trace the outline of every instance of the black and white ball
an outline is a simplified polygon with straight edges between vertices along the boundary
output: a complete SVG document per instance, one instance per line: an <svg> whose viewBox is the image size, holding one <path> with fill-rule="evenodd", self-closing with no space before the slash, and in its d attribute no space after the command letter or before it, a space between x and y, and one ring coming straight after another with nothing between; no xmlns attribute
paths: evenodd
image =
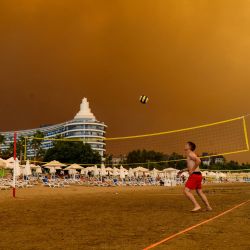
<svg viewBox="0 0 250 250"><path fill-rule="evenodd" d="M148 96L142 95L140 98L140 102L143 104L147 104L149 100Z"/></svg>

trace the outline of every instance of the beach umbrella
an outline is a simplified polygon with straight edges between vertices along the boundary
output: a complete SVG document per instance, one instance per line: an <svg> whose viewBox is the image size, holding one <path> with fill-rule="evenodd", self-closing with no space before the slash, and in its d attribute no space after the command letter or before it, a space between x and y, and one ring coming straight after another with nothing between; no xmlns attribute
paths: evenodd
<svg viewBox="0 0 250 250"><path fill-rule="evenodd" d="M15 168L15 176L18 177L21 175L21 169L19 164L19 160L17 158Z"/></svg>
<svg viewBox="0 0 250 250"><path fill-rule="evenodd" d="M112 169L114 168L108 167L107 166L106 171L110 172L114 170Z"/></svg>
<svg viewBox="0 0 250 250"><path fill-rule="evenodd" d="M177 176L177 172L170 172L170 179L175 179Z"/></svg>
<svg viewBox="0 0 250 250"><path fill-rule="evenodd" d="M41 167L37 167L36 170L37 175L38 174L42 174L42 170Z"/></svg>
<svg viewBox="0 0 250 250"><path fill-rule="evenodd" d="M5 161L6 163L6 168L9 169L13 169L15 164L15 161L13 157L10 158Z"/></svg>
<svg viewBox="0 0 250 250"><path fill-rule="evenodd" d="M167 168L163 169L163 172L171 173L175 173L179 171L178 170L173 168Z"/></svg>
<svg viewBox="0 0 250 250"><path fill-rule="evenodd" d="M65 170L81 170L85 168L77 164L73 164L69 166L64 169Z"/></svg>
<svg viewBox="0 0 250 250"><path fill-rule="evenodd" d="M45 168L49 169L50 173L55 175L57 169L58 170L59 170L63 167L68 166L64 164L54 160L55 161L52 161L43 165Z"/></svg>
<svg viewBox="0 0 250 250"><path fill-rule="evenodd" d="M94 171L95 167L87 167L86 166L85 171L91 172L89 171Z"/></svg>
<svg viewBox="0 0 250 250"><path fill-rule="evenodd" d="M15 168L15 173L16 177L19 177L21 175L21 171L20 166L17 165Z"/></svg>
<svg viewBox="0 0 250 250"><path fill-rule="evenodd" d="M165 176L166 175L162 172L159 172L159 177L164 178Z"/></svg>
<svg viewBox="0 0 250 250"><path fill-rule="evenodd" d="M134 168L134 172L148 172L149 170L145 168L138 166L140 167Z"/></svg>
<svg viewBox="0 0 250 250"><path fill-rule="evenodd" d="M130 178L134 177L134 172L132 168L129 168L128 175L129 179Z"/></svg>
<svg viewBox="0 0 250 250"><path fill-rule="evenodd" d="M49 169L49 171L52 175L52 173L56 173L56 170L60 170L62 168L60 167L48 166L44 168Z"/></svg>
<svg viewBox="0 0 250 250"><path fill-rule="evenodd" d="M25 168L24 175L29 176L32 174L29 160L27 161L26 162Z"/></svg>
<svg viewBox="0 0 250 250"><path fill-rule="evenodd" d="M219 173L219 177L224 178L226 178L226 174L221 172Z"/></svg>
<svg viewBox="0 0 250 250"><path fill-rule="evenodd" d="M219 172L216 172L215 174L215 178L218 180L220 177Z"/></svg>
<svg viewBox="0 0 250 250"><path fill-rule="evenodd" d="M107 174L107 172L104 164L101 165L100 174L102 176L106 176Z"/></svg>
<svg viewBox="0 0 250 250"><path fill-rule="evenodd" d="M56 168L51 166L52 167L44 167L50 170L48 171L52 174L55 174L56 172Z"/></svg>
<svg viewBox="0 0 250 250"><path fill-rule="evenodd" d="M136 178L140 177L139 176L139 172L137 171L134 172Z"/></svg>
<svg viewBox="0 0 250 250"><path fill-rule="evenodd" d="M155 180L157 178L159 170L158 172L158 170L154 168L152 172L151 170L151 178L152 176Z"/></svg>
<svg viewBox="0 0 250 250"><path fill-rule="evenodd" d="M128 170L125 168L123 168L123 170L125 174L125 176L128 175Z"/></svg>
<svg viewBox="0 0 250 250"><path fill-rule="evenodd" d="M94 176L98 176L99 174L99 170L95 164L94 169Z"/></svg>
<svg viewBox="0 0 250 250"><path fill-rule="evenodd" d="M140 166L134 169L134 170L136 177L142 176L149 172L149 170Z"/></svg>
<svg viewBox="0 0 250 250"><path fill-rule="evenodd" d="M61 167L65 167L68 166L64 164L59 162L60 161L54 161L56 160L52 161L48 163L47 163L44 165L42 165L46 168L53 167L56 169L61 169Z"/></svg>
<svg viewBox="0 0 250 250"><path fill-rule="evenodd" d="M77 174L77 170L81 170L85 169L81 166L77 164L73 164L69 166L64 169L64 170L68 170L70 175L73 175L73 179L75 179L75 175Z"/></svg>
<svg viewBox="0 0 250 250"><path fill-rule="evenodd" d="M123 166L120 166L120 178L123 179L125 178L125 172Z"/></svg>
<svg viewBox="0 0 250 250"><path fill-rule="evenodd" d="M107 167L106 170L107 174L111 175L113 171L113 168L109 167Z"/></svg>
<svg viewBox="0 0 250 250"><path fill-rule="evenodd" d="M209 172L207 171L203 171L201 172L203 177L206 177L207 176Z"/></svg>
<svg viewBox="0 0 250 250"><path fill-rule="evenodd" d="M25 173L25 165L20 165L21 176L22 174L24 177Z"/></svg>
<svg viewBox="0 0 250 250"><path fill-rule="evenodd" d="M84 175L86 174L86 169L84 168L82 170L81 168L81 173L79 174Z"/></svg>
<svg viewBox="0 0 250 250"><path fill-rule="evenodd" d="M88 174L89 172L93 172L95 168L93 167L87 167L81 170L81 174L89 175Z"/></svg>
<svg viewBox="0 0 250 250"><path fill-rule="evenodd" d="M7 166L7 162L1 158L0 159L0 168L6 168Z"/></svg>
<svg viewBox="0 0 250 250"><path fill-rule="evenodd" d="M39 165L31 164L30 163L30 168L33 170L35 170L35 172L37 175L38 177L38 174L42 174L42 170L40 166Z"/></svg>
<svg viewBox="0 0 250 250"><path fill-rule="evenodd" d="M6 162L7 166L6 164L6 168L11 169L13 169L13 171L15 166L15 175L17 177L21 175L21 169L19 164L19 160L17 158L16 161L15 161L13 157L12 157L6 160ZM16 162L16 164L14 163Z"/></svg>
<svg viewBox="0 0 250 250"><path fill-rule="evenodd" d="M80 166L73 166L70 168L69 168L70 166L68 168L68 169L64 169L64 170L68 170L69 175L73 176L73 179L75 179L75 175L77 174L77 169L80 169L78 167Z"/></svg>
<svg viewBox="0 0 250 250"><path fill-rule="evenodd" d="M167 169L163 169L163 172L165 173L165 177L166 175L168 179L175 179L177 174L178 170L173 168L165 168ZM187 177L188 175L188 173L185 173L184 176Z"/></svg>
<svg viewBox="0 0 250 250"><path fill-rule="evenodd" d="M37 170L35 169L40 168L42 168L38 165L32 164L30 164L30 168L33 169Z"/></svg>
<svg viewBox="0 0 250 250"><path fill-rule="evenodd" d="M188 178L189 177L189 173L188 172L184 172L180 175L185 177ZM170 174L167 175L170 177Z"/></svg>
<svg viewBox="0 0 250 250"><path fill-rule="evenodd" d="M210 177L214 178L217 177L217 174L213 172L208 172L207 176Z"/></svg>
<svg viewBox="0 0 250 250"><path fill-rule="evenodd" d="M177 171L177 169L173 168L166 168L162 171Z"/></svg>
<svg viewBox="0 0 250 250"><path fill-rule="evenodd" d="M69 172L69 174L74 176L75 179L75 174L77 173L76 169L70 169Z"/></svg>
<svg viewBox="0 0 250 250"><path fill-rule="evenodd" d="M118 176L119 174L119 169L115 167L113 169L113 176Z"/></svg>

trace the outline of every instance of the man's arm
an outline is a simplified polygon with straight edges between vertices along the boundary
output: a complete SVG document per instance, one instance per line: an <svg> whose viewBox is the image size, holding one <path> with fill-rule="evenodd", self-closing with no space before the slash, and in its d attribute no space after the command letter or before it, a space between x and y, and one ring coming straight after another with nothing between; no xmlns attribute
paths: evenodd
<svg viewBox="0 0 250 250"><path fill-rule="evenodd" d="M198 166L199 168L199 166L201 163L201 161L199 157L194 153L190 153L189 157L190 157L191 160L193 160L195 164L193 168L192 168L190 172L194 172L195 171Z"/></svg>
<svg viewBox="0 0 250 250"><path fill-rule="evenodd" d="M178 172L178 176L182 174L184 172L189 171L188 168L184 168L186 169L183 169Z"/></svg>

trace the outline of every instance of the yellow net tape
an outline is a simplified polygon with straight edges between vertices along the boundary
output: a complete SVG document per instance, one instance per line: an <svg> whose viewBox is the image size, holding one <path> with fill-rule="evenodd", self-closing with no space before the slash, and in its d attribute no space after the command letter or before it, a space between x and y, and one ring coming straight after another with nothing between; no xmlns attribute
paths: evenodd
<svg viewBox="0 0 250 250"><path fill-rule="evenodd" d="M149 151L151 150L164 153L165 154L170 155L174 152L180 155L183 155L184 144L188 141L194 142L197 146L197 151L199 155L213 156L234 154L247 151L249 150L246 126L244 117L237 118L219 122L188 128L158 133L136 136L113 138L108 138L107 143L107 153L111 154L119 158L134 150L145 150Z"/></svg>
<svg viewBox="0 0 250 250"><path fill-rule="evenodd" d="M132 139L139 138L149 137L156 136L171 134L176 133L188 131L198 129L209 127L213 126L227 123L235 121L241 120L245 117L237 117L239 118L235 118L218 122L207 124L197 126L181 129L174 130L162 132L149 134L133 136L122 137L106 138L107 141L118 140Z"/></svg>
<svg viewBox="0 0 250 250"><path fill-rule="evenodd" d="M201 125L192 127L180 129L167 131L163 132L153 133L141 135L132 136L118 137L108 138L104 138L103 141L123 140L130 139L143 138L148 137L157 136L175 133L181 132L198 129L200 128L204 128L213 126L227 123L240 120L244 120L244 124L245 122L245 118L246 117L242 116L240 117L239 117L222 121L212 123L208 124ZM52 138L47 137L45 138L29 137L25 137L25 138L30 140L33 139L40 140L59 141L69 141L73 142L86 141L86 139L77 139L57 138ZM90 140L89 138L88 142Z"/></svg>
<svg viewBox="0 0 250 250"><path fill-rule="evenodd" d="M26 141L36 139L34 140L52 141L75 142L101 142L105 141L107 146L107 153L112 155L118 158L125 155L133 150L141 149L152 150L170 155L173 151L183 156L183 149L185 142L192 141L196 143L198 147L198 154L201 155L206 152L201 158L206 158L220 156L224 156L249 151L249 145L246 122L245 116L235 118L226 120L187 128L168 131L157 133L153 133L142 135L120 137L100 139L78 139L56 138L44 138L26 137ZM183 157L182 159L178 159L162 161L142 163L133 163L137 165L144 165L150 163L176 162L185 160ZM83 165L90 165L88 164L80 164ZM134 165L130 163L129 165Z"/></svg>
<svg viewBox="0 0 250 250"><path fill-rule="evenodd" d="M244 132L246 143L247 149L249 152L249 146L248 135L247 130L246 121L245 117L243 117L243 122Z"/></svg>

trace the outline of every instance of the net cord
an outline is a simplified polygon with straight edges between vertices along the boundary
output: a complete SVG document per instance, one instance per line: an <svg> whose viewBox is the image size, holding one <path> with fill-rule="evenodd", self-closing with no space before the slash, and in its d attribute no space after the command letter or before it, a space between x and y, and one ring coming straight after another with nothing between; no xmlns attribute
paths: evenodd
<svg viewBox="0 0 250 250"><path fill-rule="evenodd" d="M246 149L216 154L206 156L202 156L199 158L204 159L214 157L229 155L241 153L249 151L249 143L247 130L246 119L244 119L250 115L250 114L247 114L247 115L231 119L221 121L208 124L181 129L168 131L164 132L149 134L133 136L121 137L109 138L103 139L107 141L118 140L130 139L147 137L165 135L167 134L180 132L202 128L222 124L239 120L243 120L243 126L246 145ZM47 138L25 137L25 150L24 159L26 162L27 156L27 141L33 139L37 140L50 141L54 141L75 142L83 142L86 140L82 139L69 139ZM182 159L177 159L162 161L155 162L137 163L129 163L121 164L125 166L132 165L130 166L136 165L140 165L157 164L164 163L179 162L187 160L184 158ZM46 162L36 161L32 161L32 162L43 163L48 163ZM78 165L87 166L92 164L80 164ZM108 165L115 165L113 164L105 164ZM102 165L100 164L95 164L98 165Z"/></svg>

